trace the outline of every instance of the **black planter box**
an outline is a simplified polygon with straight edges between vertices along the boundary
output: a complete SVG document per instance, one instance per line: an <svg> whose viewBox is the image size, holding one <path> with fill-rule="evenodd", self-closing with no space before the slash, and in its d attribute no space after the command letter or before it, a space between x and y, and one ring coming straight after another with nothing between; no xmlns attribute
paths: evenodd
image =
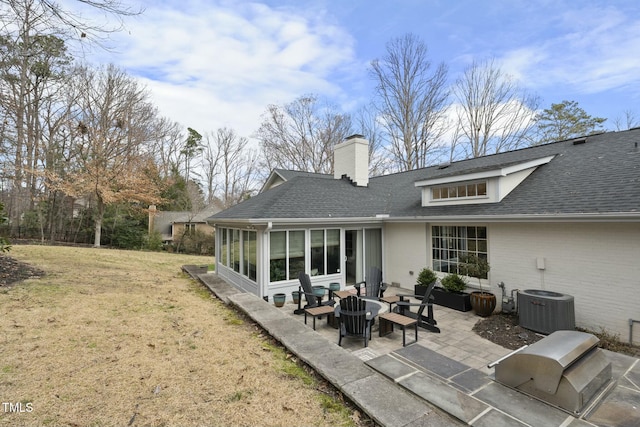
<svg viewBox="0 0 640 427"><path fill-rule="evenodd" d="M442 288L435 287L432 292L433 300L435 304L463 312L471 311L472 309L470 299L470 295L467 293L461 293L449 292ZM416 285L414 291L416 295L424 295L426 291L426 286Z"/></svg>
<svg viewBox="0 0 640 427"><path fill-rule="evenodd" d="M424 296L426 292L427 288L427 286L420 285L416 284L415 286L414 284L414 293L415 295Z"/></svg>

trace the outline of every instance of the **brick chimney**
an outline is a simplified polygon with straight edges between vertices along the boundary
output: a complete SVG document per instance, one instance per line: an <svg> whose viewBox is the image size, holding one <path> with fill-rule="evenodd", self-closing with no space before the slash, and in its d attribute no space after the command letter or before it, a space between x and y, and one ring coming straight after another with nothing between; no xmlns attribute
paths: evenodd
<svg viewBox="0 0 640 427"><path fill-rule="evenodd" d="M150 205L149 208L149 217L148 232L150 236L153 233L154 229L155 218L157 211L156 205Z"/></svg>
<svg viewBox="0 0 640 427"><path fill-rule="evenodd" d="M356 134L346 138L344 142L336 145L334 149L334 179L341 179L344 175L351 180L356 186L367 186L369 178L368 163L369 156L368 145L368 141L361 135Z"/></svg>

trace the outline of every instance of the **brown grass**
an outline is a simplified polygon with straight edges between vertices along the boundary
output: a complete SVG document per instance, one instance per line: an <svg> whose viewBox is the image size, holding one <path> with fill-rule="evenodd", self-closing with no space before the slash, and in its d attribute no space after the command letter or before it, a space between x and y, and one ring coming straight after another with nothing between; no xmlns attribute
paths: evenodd
<svg viewBox="0 0 640 427"><path fill-rule="evenodd" d="M0 426L36 425L103 426L164 426L229 425L238 426L357 425L358 413L336 400L326 386L295 364L254 325L244 320L180 271L182 264L210 264L210 258L170 254L82 248L33 246L14 246L10 256L46 270L47 276L0 290ZM8 413L1 402L30 403L31 412Z"/></svg>

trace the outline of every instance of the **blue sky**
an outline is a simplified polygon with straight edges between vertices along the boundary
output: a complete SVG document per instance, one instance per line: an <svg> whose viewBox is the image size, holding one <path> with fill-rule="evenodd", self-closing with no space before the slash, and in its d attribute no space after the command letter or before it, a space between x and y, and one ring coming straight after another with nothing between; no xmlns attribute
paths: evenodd
<svg viewBox="0 0 640 427"><path fill-rule="evenodd" d="M449 77L452 82L474 60L494 58L504 71L517 78L521 86L540 97L542 109L565 100L574 100L591 115L610 118L605 127L614 129L613 119L630 110L640 117L640 7L636 0L622 1L416 0L329 0L309 1L267 0L260 2L201 0L145 0L128 2L145 8L144 14L125 20L126 30L112 35L110 52L94 50L87 59L99 63L114 63L139 79L149 90L161 114L206 134L226 125L247 138L259 127L261 115L269 104L284 104L303 94L316 94L338 106L342 111L351 112L371 100L374 84L368 73L370 60L383 57L387 41L410 32L419 36L427 45L432 63L445 62L449 67Z"/></svg>

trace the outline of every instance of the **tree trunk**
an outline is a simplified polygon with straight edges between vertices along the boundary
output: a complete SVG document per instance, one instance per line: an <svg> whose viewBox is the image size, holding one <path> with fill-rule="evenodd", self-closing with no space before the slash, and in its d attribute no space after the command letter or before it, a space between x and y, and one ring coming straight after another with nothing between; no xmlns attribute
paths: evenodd
<svg viewBox="0 0 640 427"><path fill-rule="evenodd" d="M95 225L94 231L95 231L94 245L93 246L97 248L100 247L101 237L101 229L103 220L104 212L104 204L101 198L99 196L97 199L97 209L94 226Z"/></svg>

